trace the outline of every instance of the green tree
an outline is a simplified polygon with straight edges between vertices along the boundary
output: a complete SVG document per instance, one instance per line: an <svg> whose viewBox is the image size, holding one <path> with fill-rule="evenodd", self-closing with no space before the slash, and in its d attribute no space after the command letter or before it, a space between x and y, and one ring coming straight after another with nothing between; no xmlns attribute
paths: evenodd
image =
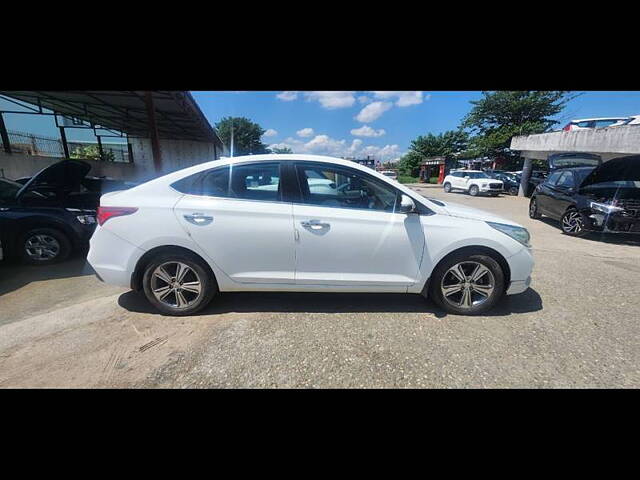
<svg viewBox="0 0 640 480"><path fill-rule="evenodd" d="M472 136L466 156L475 157L486 156L490 158L503 157L507 159L518 156L509 149L510 143L513 136L543 133L549 130L556 122L551 118L561 112L567 103L577 96L567 91L483 91L481 100L471 101L473 106L471 110L462 121L461 128L468 129Z"/></svg>
<svg viewBox="0 0 640 480"><path fill-rule="evenodd" d="M215 124L215 126L222 141L231 152L231 133L233 127L233 134L234 146L233 151L235 156L253 154L261 154L270 153L266 145L262 143L261 138L265 131L260 125L245 117L225 117Z"/></svg>
<svg viewBox="0 0 640 480"><path fill-rule="evenodd" d="M277 154L289 154L293 153L292 149L288 147L274 147L270 149L272 153Z"/></svg>
<svg viewBox="0 0 640 480"><path fill-rule="evenodd" d="M103 156L101 159L100 155L99 150L97 145L84 145L82 146L77 146L70 154L70 158L75 159L105 160L106 161L115 161L115 157L112 151L107 149L103 149Z"/></svg>
<svg viewBox="0 0 640 480"><path fill-rule="evenodd" d="M412 141L408 152L398 161L398 167L401 172L407 175L416 175L419 167L427 158L436 157L445 157L446 160L452 160L467 150L469 140L467 132L460 130L455 131L448 131L435 135L431 133L418 137Z"/></svg>

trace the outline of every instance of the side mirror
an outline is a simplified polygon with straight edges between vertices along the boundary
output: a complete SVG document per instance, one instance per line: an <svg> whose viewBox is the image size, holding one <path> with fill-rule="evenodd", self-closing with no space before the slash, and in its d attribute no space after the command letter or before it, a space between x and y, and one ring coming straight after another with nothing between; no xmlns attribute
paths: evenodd
<svg viewBox="0 0 640 480"><path fill-rule="evenodd" d="M466 180L469 180L471 178L468 176L464 176L465 181Z"/></svg>
<svg viewBox="0 0 640 480"><path fill-rule="evenodd" d="M404 194L401 197L399 212L408 214L412 213L416 213L417 209L416 208L415 202L408 196Z"/></svg>

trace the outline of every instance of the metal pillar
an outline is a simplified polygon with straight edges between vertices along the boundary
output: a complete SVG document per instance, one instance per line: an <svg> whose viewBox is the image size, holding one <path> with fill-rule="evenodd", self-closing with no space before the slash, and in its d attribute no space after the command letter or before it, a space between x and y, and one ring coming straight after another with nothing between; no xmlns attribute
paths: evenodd
<svg viewBox="0 0 640 480"><path fill-rule="evenodd" d="M161 160L161 153L158 134L155 112L153 101L152 92L145 92L145 100L150 130L150 137L154 164L156 172L160 172L162 163Z"/></svg>
<svg viewBox="0 0 640 480"><path fill-rule="evenodd" d="M518 196L526 196L526 192L527 192L532 169L532 158L525 158L523 168L519 190Z"/></svg>
<svg viewBox="0 0 640 480"><path fill-rule="evenodd" d="M60 126L59 129L65 158L69 159L70 157L67 141L66 135L64 127Z"/></svg>
<svg viewBox="0 0 640 480"><path fill-rule="evenodd" d="M8 135L2 114L1 112L0 114L0 136L2 140L3 144L4 151L9 154L13 153L12 152L10 143Z"/></svg>
<svg viewBox="0 0 640 480"><path fill-rule="evenodd" d="M98 136L96 136L98 145L99 155L101 161L103 161L105 160L103 148L101 138L98 134Z"/></svg>

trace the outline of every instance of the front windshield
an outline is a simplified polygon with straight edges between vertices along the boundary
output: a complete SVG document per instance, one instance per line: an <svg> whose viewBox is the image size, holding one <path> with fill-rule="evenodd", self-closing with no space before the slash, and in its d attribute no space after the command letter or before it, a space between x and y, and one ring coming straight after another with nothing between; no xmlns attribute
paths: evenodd
<svg viewBox="0 0 640 480"><path fill-rule="evenodd" d="M482 172L469 172L464 174L466 175L464 176L469 176L469 178L474 179L481 179L486 178L484 179L489 179L492 177L489 177L486 173Z"/></svg>
<svg viewBox="0 0 640 480"><path fill-rule="evenodd" d="M7 202L15 199L16 195L22 186L21 184L8 180L4 179L0 179L0 202Z"/></svg>

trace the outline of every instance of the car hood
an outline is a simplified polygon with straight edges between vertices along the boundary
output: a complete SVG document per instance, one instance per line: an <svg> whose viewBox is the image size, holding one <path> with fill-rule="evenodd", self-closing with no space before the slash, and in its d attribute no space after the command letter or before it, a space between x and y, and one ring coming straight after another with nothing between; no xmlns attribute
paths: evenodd
<svg viewBox="0 0 640 480"><path fill-rule="evenodd" d="M588 174L582 182L580 188L595 184L608 182L623 181L640 181L640 155L624 157L616 158L605 162Z"/></svg>
<svg viewBox="0 0 640 480"><path fill-rule="evenodd" d="M36 188L40 185L54 186L66 189L71 191L78 190L82 180L90 170L91 166L84 162L76 160L63 160L45 168L29 179L15 196L20 197L25 192Z"/></svg>
<svg viewBox="0 0 640 480"><path fill-rule="evenodd" d="M487 221L511 225L520 227L522 226L510 220L494 215L489 212L459 204L451 203L447 201L443 207L447 214L455 217L464 218L483 221Z"/></svg>

